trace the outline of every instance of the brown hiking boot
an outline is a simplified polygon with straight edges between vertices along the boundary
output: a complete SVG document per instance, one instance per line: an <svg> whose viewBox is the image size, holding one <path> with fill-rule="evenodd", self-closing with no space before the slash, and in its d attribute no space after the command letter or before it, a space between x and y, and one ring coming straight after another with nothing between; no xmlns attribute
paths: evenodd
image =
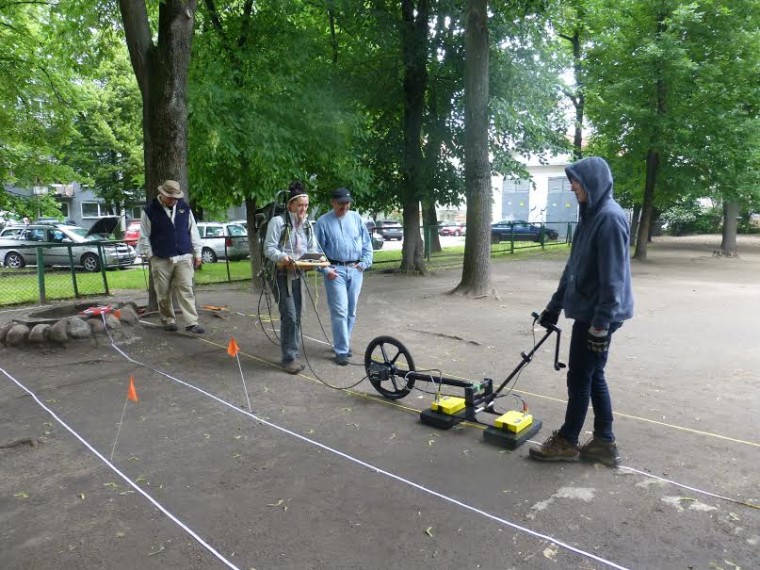
<svg viewBox="0 0 760 570"><path fill-rule="evenodd" d="M580 455L582 459L586 460L599 462L609 467L615 467L621 464L621 460L616 443L603 440L593 437L581 446L580 451Z"/></svg>
<svg viewBox="0 0 760 570"><path fill-rule="evenodd" d="M291 374L297 374L304 370L305 366L295 361L291 361L286 363L284 361L281 365L284 370L285 371Z"/></svg>
<svg viewBox="0 0 760 570"><path fill-rule="evenodd" d="M536 460L543 461L578 461L580 457L579 449L577 445L571 443L555 429L552 434L544 443L537 447L534 447L529 450L530 457Z"/></svg>

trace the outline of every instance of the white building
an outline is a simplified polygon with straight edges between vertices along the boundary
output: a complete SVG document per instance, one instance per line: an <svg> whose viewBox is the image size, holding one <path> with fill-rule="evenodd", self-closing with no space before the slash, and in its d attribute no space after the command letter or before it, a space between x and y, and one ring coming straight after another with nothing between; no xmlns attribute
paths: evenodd
<svg viewBox="0 0 760 570"><path fill-rule="evenodd" d="M530 180L503 179L499 188L497 182L494 194L493 221L504 219L543 223L559 232L561 238L566 235L569 225L577 222L578 216L577 200L572 192L564 169L571 161L567 155L551 157L541 161L535 158L528 159L525 166L530 174Z"/></svg>

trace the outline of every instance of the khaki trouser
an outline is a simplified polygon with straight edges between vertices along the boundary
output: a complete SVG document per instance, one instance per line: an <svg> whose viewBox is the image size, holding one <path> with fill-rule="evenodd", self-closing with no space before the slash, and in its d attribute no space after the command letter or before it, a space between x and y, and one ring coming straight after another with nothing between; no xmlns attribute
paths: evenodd
<svg viewBox="0 0 760 570"><path fill-rule="evenodd" d="M176 297L183 315L187 327L197 325L199 321L195 303L193 284L194 268L193 259L185 259L175 263L170 259L153 256L150 261L150 269L157 297L160 317L164 324L175 323L175 315L171 292L176 292Z"/></svg>

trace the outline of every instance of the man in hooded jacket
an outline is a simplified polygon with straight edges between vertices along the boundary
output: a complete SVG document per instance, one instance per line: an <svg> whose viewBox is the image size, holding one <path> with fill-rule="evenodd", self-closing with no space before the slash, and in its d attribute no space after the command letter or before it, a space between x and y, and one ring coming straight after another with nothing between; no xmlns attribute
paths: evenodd
<svg viewBox="0 0 760 570"><path fill-rule="evenodd" d="M621 462L612 427L613 418L611 401L604 372L612 336L633 313L633 297L631 283L629 249L629 224L625 212L613 198L613 181L609 166L601 157L587 157L569 166L565 170L580 207L579 221L573 240L572 249L557 289L539 319L541 326L555 325L563 308L567 318L574 319L570 348L567 378L568 400L564 424L541 445L530 449L530 457L542 461L576 461L581 458L616 466ZM594 426L592 438L579 447L579 439L590 401L594 412Z"/></svg>

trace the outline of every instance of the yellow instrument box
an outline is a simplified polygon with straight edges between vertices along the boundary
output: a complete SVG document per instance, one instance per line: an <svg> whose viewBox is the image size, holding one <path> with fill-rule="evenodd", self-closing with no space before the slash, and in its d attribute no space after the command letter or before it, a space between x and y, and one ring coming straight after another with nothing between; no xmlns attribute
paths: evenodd
<svg viewBox="0 0 760 570"><path fill-rule="evenodd" d="M465 399L451 396L443 396L434 400L431 406L431 410L448 415L453 415L465 408Z"/></svg>
<svg viewBox="0 0 760 570"><path fill-rule="evenodd" d="M529 427L533 422L533 418L531 414L526 413L514 410L510 410L497 418L494 422L494 427L512 432L517 433Z"/></svg>

